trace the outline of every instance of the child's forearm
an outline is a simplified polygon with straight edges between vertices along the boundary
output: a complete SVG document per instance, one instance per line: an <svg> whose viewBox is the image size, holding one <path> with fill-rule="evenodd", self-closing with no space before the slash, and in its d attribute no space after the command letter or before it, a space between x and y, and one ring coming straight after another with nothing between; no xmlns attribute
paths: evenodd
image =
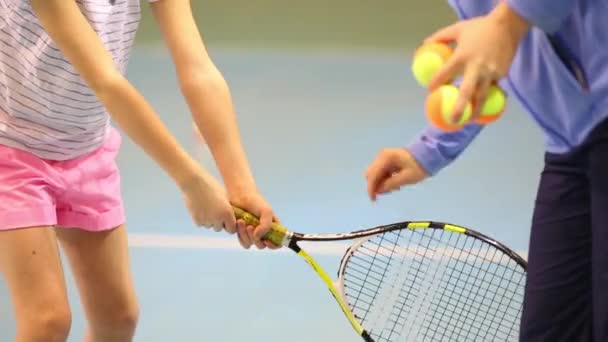
<svg viewBox="0 0 608 342"><path fill-rule="evenodd" d="M229 192L239 190L250 191L256 187L242 146L229 90L226 82L209 57L193 16L189 1L159 1L152 4L152 10L174 62L181 89L199 130L204 137L214 157L225 184Z"/></svg>
<svg viewBox="0 0 608 342"><path fill-rule="evenodd" d="M120 76L118 79L96 89L97 95L111 114L113 119L129 137L160 165L174 180L182 189L196 174L200 174L201 166L196 163L179 144L166 128L153 110L144 99L128 81Z"/></svg>
<svg viewBox="0 0 608 342"><path fill-rule="evenodd" d="M255 189L255 182L252 174L241 142L239 130L233 108L229 89L224 79L218 70L213 67L206 67L205 69L189 72L180 76L180 85L191 110L195 121L214 157L219 170L223 178L228 191L251 190Z"/></svg>

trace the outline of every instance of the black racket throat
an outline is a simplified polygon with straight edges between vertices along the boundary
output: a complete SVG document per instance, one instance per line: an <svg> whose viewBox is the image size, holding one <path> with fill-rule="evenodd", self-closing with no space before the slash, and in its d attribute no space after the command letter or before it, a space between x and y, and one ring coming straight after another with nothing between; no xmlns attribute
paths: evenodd
<svg viewBox="0 0 608 342"><path fill-rule="evenodd" d="M295 253L299 253L301 251L301 247L296 243L299 241L294 238L292 238L289 243L288 245L288 249L289 248L295 252Z"/></svg>
<svg viewBox="0 0 608 342"><path fill-rule="evenodd" d="M367 331L364 331L361 336L365 342L375 342L372 338L368 333Z"/></svg>

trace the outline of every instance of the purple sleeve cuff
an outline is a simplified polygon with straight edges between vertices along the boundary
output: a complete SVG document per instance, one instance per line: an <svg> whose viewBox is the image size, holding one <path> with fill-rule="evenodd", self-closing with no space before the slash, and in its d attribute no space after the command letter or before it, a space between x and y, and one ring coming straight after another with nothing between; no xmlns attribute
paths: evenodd
<svg viewBox="0 0 608 342"><path fill-rule="evenodd" d="M429 126L418 135L417 137L407 148L420 165L430 176L434 176L442 169L447 166L459 156L481 131L483 126L471 124L456 132L445 132Z"/></svg>
<svg viewBox="0 0 608 342"><path fill-rule="evenodd" d="M531 24L539 28L546 33L553 33L558 30L573 9L573 8L577 0L506 0L510 8L511 8Z"/></svg>

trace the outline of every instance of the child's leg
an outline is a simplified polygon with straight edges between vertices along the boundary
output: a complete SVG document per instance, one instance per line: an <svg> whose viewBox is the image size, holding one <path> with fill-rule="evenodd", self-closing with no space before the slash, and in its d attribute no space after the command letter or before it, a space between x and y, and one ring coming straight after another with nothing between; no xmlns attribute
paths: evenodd
<svg viewBox="0 0 608 342"><path fill-rule="evenodd" d="M17 326L17 341L65 341L70 330L71 316L67 298L63 272L59 255L55 233L51 227L57 223L55 201L61 183L49 163L23 151L0 145L0 272L4 277L11 295Z"/></svg>
<svg viewBox="0 0 608 342"><path fill-rule="evenodd" d="M138 305L130 271L126 231L125 226L113 230L101 232L89 232L78 229L56 229L63 248L69 259L79 290L89 324L87 335L87 341L131 341L134 334L138 317Z"/></svg>
<svg viewBox="0 0 608 342"><path fill-rule="evenodd" d="M129 268L128 250L119 173L115 160L120 144L120 136L116 130L111 130L103 147L92 153L71 161L54 165L60 172L66 185L65 191L57 200L57 234L71 264L88 320L88 341L131 341L134 334L138 313L138 306Z"/></svg>
<svg viewBox="0 0 608 342"><path fill-rule="evenodd" d="M17 342L63 342L67 340L71 324L71 315L68 303L62 268L54 232L51 227L39 227L13 230L0 230L0 271L7 283L12 299L17 325Z"/></svg>

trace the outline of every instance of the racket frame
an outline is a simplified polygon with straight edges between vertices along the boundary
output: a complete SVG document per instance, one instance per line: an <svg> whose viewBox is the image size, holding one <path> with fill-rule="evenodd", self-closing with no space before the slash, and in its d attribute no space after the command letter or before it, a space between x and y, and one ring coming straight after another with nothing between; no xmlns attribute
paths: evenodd
<svg viewBox="0 0 608 342"><path fill-rule="evenodd" d="M290 231L285 227L277 223L271 223L271 231L264 237L276 245L289 248L305 260L321 278L338 304L355 331L362 337L365 342L375 342L369 332L365 330L350 308L344 290L344 271L349 259L361 245L376 235L406 229L412 230L425 229L434 229L447 231L470 236L492 246L504 253L526 271L527 267L527 261L517 253L502 243L486 235L474 230L457 225L443 222L421 220L419 221L404 221L345 233L323 234L304 234ZM347 240L353 241L343 254L337 274L337 280L333 280L320 264L315 261L310 255L299 246L299 241L317 242L345 241ZM244 220L247 224L255 226L260 223L256 216L241 209L234 207L236 218Z"/></svg>

